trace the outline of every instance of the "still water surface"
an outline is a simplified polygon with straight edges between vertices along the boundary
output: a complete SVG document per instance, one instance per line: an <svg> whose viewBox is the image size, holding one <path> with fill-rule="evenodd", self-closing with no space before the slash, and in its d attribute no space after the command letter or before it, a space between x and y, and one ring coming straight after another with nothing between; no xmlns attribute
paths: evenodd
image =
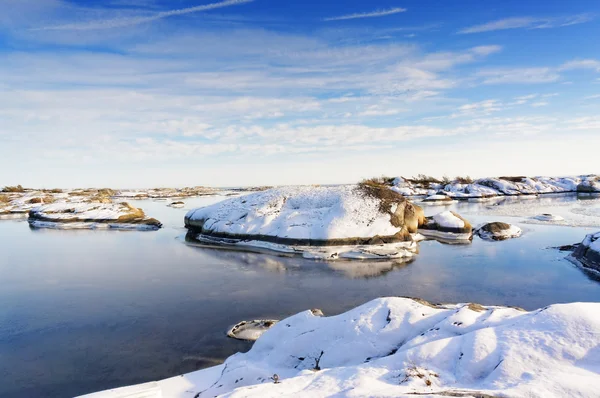
<svg viewBox="0 0 600 398"><path fill-rule="evenodd" d="M433 241L421 242L419 256L409 264L377 263L316 263L302 259L200 248L184 244L183 217L187 209L216 202L215 198L186 199L186 209L167 208L166 202L148 201L131 202L163 222L166 227L156 232L31 230L25 221L0 221L0 397L66 397L114 387L164 378L216 364L235 352L248 350L250 344L226 338L225 332L229 326L243 319L272 318L277 319L311 308L321 308L326 315L337 314L379 296L414 296L437 302L478 302L484 304L511 305L532 309L553 303L579 301L600 301L600 277L585 273L564 259L565 254L549 247L582 241L584 235L600 228L600 198L568 196L503 202L496 205L461 203L451 206L475 224L485 221L510 221L524 229L522 238L501 242L485 242L475 238L471 245L446 245ZM576 227L539 225L522 223L531 212L549 212L574 217ZM444 210L437 205L425 208L427 215Z"/></svg>

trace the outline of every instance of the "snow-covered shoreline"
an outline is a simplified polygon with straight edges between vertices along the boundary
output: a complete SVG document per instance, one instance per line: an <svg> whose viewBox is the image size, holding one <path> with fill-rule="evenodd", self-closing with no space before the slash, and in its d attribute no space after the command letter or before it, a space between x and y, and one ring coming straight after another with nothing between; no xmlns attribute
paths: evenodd
<svg viewBox="0 0 600 398"><path fill-rule="evenodd" d="M89 394L86 398L158 397L167 398L237 397L314 396L471 396L596 397L600 357L600 303L557 304L529 312L514 308L468 304L434 305L421 300L405 298L379 298L337 316L321 317L308 310L278 322L258 338L250 351L233 355L221 365L160 381Z"/></svg>
<svg viewBox="0 0 600 398"><path fill-rule="evenodd" d="M456 200L486 199L501 196L525 196L564 193L600 193L600 176L590 175L588 176L551 177L500 177L482 178L471 181L454 181L445 183L440 181L419 181L397 177L390 182L391 189L405 196L413 197L418 196L424 196L441 201L443 196Z"/></svg>

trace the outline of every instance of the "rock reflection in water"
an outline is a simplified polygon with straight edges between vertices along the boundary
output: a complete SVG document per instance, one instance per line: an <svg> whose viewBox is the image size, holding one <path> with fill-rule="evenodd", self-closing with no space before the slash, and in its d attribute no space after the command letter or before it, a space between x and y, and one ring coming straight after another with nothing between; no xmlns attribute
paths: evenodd
<svg viewBox="0 0 600 398"><path fill-rule="evenodd" d="M326 261L317 261L303 258L299 256L288 257L278 256L272 253L259 253L211 247L201 247L203 245L193 244L199 250L203 250L205 254L212 256L233 265L242 265L244 269L249 266L253 268L261 268L266 271L278 273L293 271L309 270L311 271L334 272L348 278L355 279L377 277L392 271L403 267L412 262L414 258L372 261L368 260L348 260Z"/></svg>

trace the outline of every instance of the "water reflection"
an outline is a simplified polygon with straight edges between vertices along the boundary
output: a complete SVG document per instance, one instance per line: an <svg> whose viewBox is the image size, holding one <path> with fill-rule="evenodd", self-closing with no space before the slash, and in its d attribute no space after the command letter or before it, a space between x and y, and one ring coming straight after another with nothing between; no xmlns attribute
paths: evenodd
<svg viewBox="0 0 600 398"><path fill-rule="evenodd" d="M353 279L378 277L394 270L400 269L415 260L415 258L371 261L367 260L353 261L349 260L325 261L317 261L305 259L300 256L278 256L272 252L262 253L256 253L222 248L218 249L213 247L194 244L195 248L202 251L207 255L226 262L231 265L243 268L252 267L257 267L269 272L280 273L292 271L306 271L336 274Z"/></svg>

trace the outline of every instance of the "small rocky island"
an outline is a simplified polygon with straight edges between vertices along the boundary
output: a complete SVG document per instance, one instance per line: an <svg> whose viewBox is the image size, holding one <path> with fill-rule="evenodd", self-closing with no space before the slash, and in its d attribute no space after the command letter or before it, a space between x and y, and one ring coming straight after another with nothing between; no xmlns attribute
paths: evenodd
<svg viewBox="0 0 600 398"><path fill-rule="evenodd" d="M102 228L111 229L156 230L163 226L157 219L147 217L143 211L125 202L118 203L84 202L74 203L60 202L36 207L30 210L28 221L31 227L38 228L73 229L98 229Z"/></svg>

